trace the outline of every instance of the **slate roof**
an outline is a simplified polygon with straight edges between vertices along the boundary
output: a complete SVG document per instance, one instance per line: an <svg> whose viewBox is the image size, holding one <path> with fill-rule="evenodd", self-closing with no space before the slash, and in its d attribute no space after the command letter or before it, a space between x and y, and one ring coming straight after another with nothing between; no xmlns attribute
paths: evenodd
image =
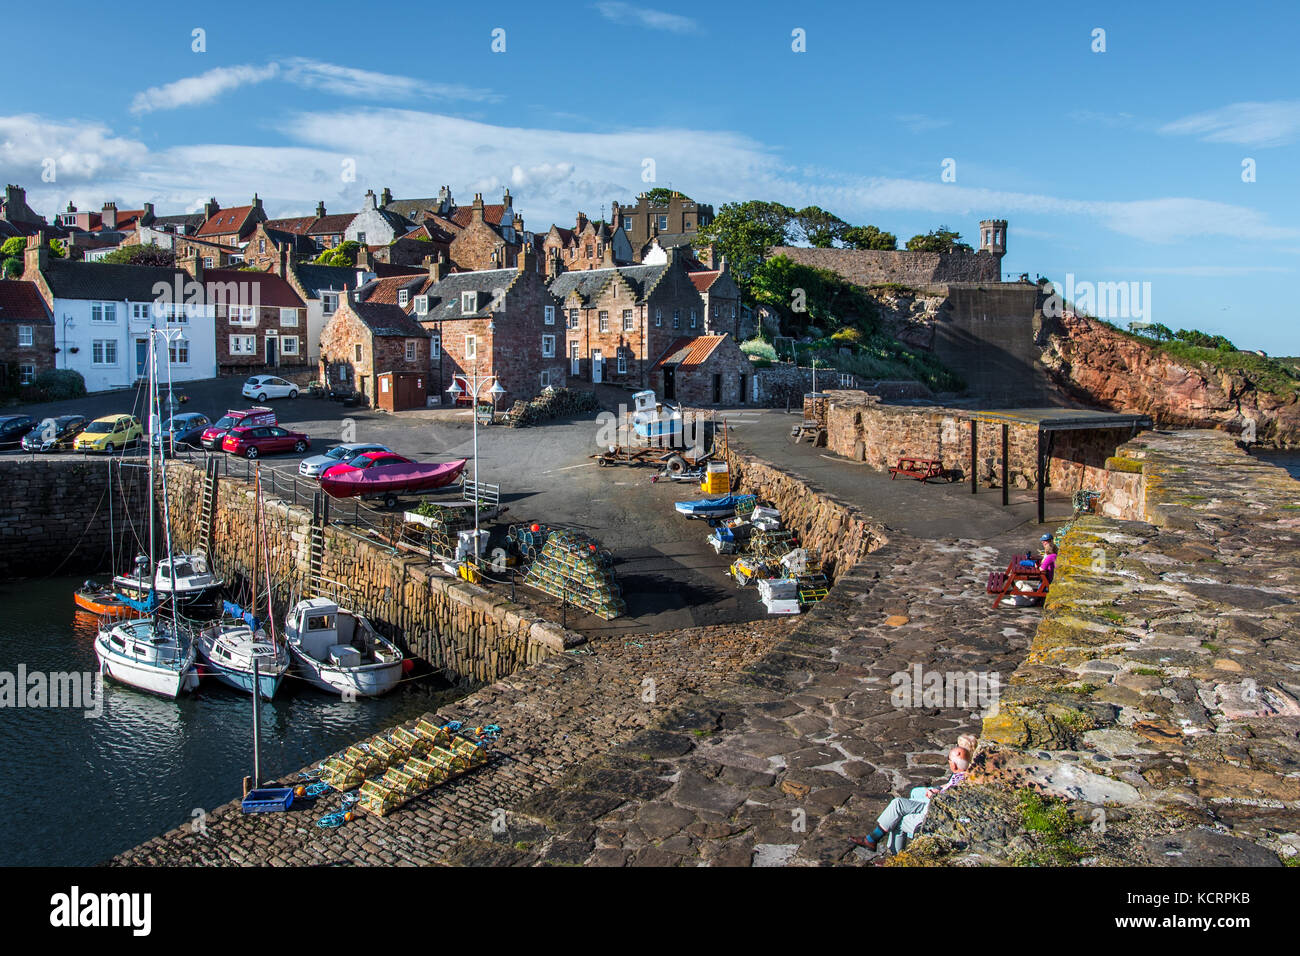
<svg viewBox="0 0 1300 956"><path fill-rule="evenodd" d="M423 293L429 295L429 310L423 321L478 317L485 317L491 314L490 308L496 289L506 289L519 274L517 269L505 269L472 271L449 274L437 283L431 283ZM477 311L467 313L461 312L461 292L478 291Z"/></svg>
<svg viewBox="0 0 1300 956"><path fill-rule="evenodd" d="M356 283L356 270L352 268L310 264L298 264L291 267L295 273L301 285L310 297L318 299L321 291L340 291Z"/></svg>
<svg viewBox="0 0 1300 956"><path fill-rule="evenodd" d="M352 310L371 331L375 336L394 337L425 337L429 334L405 309L396 304L396 288L403 280L390 278L370 282L358 289L350 305ZM392 295L392 301L387 301L389 290Z"/></svg>
<svg viewBox="0 0 1300 956"><path fill-rule="evenodd" d="M0 280L0 321L16 321L46 323L52 323L52 317L35 284L29 281L13 280Z"/></svg>
<svg viewBox="0 0 1300 956"><path fill-rule="evenodd" d="M380 208L411 220L418 221L417 216L421 217L431 210L436 210L440 207L441 201L437 196L430 198L400 199L391 201Z"/></svg>
<svg viewBox="0 0 1300 956"><path fill-rule="evenodd" d="M698 366L704 364L720 344L726 339L726 335L703 335L695 337L682 337L673 342L665 353L652 367L652 371L659 369L666 365L683 366Z"/></svg>
<svg viewBox="0 0 1300 956"><path fill-rule="evenodd" d="M162 282L173 285L178 274L183 284L191 279L183 270L166 267L106 263L78 260L50 259L42 272L54 296L58 298L150 302L156 298L154 283Z"/></svg>
<svg viewBox="0 0 1300 956"><path fill-rule="evenodd" d="M551 293L562 300L576 290L584 302L589 302L616 273L622 276L633 289L638 302L644 301L647 291L669 269L665 263L657 265L623 266L561 273L550 285Z"/></svg>

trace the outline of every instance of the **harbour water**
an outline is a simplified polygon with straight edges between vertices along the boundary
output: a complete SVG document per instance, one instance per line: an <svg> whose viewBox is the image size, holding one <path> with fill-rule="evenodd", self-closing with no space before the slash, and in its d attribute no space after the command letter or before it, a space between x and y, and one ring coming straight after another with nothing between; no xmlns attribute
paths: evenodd
<svg viewBox="0 0 1300 956"><path fill-rule="evenodd" d="M252 773L252 698L224 688L209 678L197 694L172 702L104 681L102 713L70 707L18 707L9 699L0 710L0 783L7 798L0 833L0 863L7 865L94 865L240 795L243 777ZM347 703L287 678L274 702L262 702L260 758L263 779L290 773L362 737L454 701L469 691L427 678L407 682L385 698ZM98 670L93 645L97 618L75 608L71 595L81 578L56 577L38 581L13 581L0 587L0 679L13 683L19 674L93 674Z"/></svg>

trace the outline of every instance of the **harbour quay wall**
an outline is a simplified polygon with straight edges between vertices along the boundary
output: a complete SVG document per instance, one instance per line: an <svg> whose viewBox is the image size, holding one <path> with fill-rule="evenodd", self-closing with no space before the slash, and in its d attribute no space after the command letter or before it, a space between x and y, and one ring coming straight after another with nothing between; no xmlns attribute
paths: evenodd
<svg viewBox="0 0 1300 956"><path fill-rule="evenodd" d="M0 459L0 570L7 577L30 577L57 574L91 573L109 568L116 543L109 529L115 529L119 538L127 520L134 521L140 540L147 540L148 478L145 469L114 464L110 496L109 459L53 455L45 457L12 457Z"/></svg>
<svg viewBox="0 0 1300 956"><path fill-rule="evenodd" d="M324 544L319 574L320 588L312 579L312 511L269 493L266 476L262 482L265 549L258 560L257 583L263 589L268 565L278 612L304 597L329 596L365 616L409 654L452 678L485 682L499 679L585 640L580 635L540 618L526 607L504 600L470 583L449 576L420 556L402 553L347 528L327 524L320 533ZM218 477L217 504L213 519L210 560L227 580L251 580L259 538L254 486L240 477ZM188 550L206 548L201 518L205 476L202 467L175 460L167 465L173 536L176 547Z"/></svg>

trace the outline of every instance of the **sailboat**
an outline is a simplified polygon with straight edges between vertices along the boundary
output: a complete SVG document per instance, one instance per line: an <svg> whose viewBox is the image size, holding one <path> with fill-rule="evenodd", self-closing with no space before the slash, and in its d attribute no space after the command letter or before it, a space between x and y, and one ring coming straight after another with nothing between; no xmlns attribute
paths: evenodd
<svg viewBox="0 0 1300 956"><path fill-rule="evenodd" d="M238 690L269 700L273 699L290 665L289 650L277 639L271 605L269 554L265 566L268 614L271 631L269 638L256 614L258 550L266 551L263 535L259 468L255 487L258 527L254 538L253 583L252 607L247 610L232 602L223 602L223 610L235 623L219 622L202 629L198 636L198 652L207 670L224 683Z"/></svg>
<svg viewBox="0 0 1300 956"><path fill-rule="evenodd" d="M116 623L106 618L100 626L94 644L101 672L126 685L172 698L197 688L199 679L195 669L196 651L189 627L180 621L174 601L162 602L152 585L142 600L121 593L114 596L147 616L139 619ZM149 364L149 414L155 427L159 418L156 338L163 334L151 328ZM150 485L149 504L149 566L153 563L155 547L155 497L152 491L155 474L155 451L150 443L148 465ZM164 534L167 552L171 553L170 516L165 469L161 469L161 486Z"/></svg>

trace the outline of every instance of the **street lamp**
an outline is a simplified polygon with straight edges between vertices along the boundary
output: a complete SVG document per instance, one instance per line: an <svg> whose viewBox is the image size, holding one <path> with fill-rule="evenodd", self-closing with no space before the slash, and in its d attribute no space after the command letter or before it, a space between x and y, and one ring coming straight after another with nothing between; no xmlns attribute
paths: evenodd
<svg viewBox="0 0 1300 956"><path fill-rule="evenodd" d="M479 392L489 382L493 383L488 392L492 399L494 408L496 404L506 392L496 375L489 375L481 377L477 371L460 376L465 380L471 400L473 424L474 496L474 536L472 550L475 566L479 562L479 515L481 496L481 490L478 480L478 442L477 433L478 413L477 408ZM454 405L467 390L460 387L454 375L452 385L446 391L451 396Z"/></svg>

